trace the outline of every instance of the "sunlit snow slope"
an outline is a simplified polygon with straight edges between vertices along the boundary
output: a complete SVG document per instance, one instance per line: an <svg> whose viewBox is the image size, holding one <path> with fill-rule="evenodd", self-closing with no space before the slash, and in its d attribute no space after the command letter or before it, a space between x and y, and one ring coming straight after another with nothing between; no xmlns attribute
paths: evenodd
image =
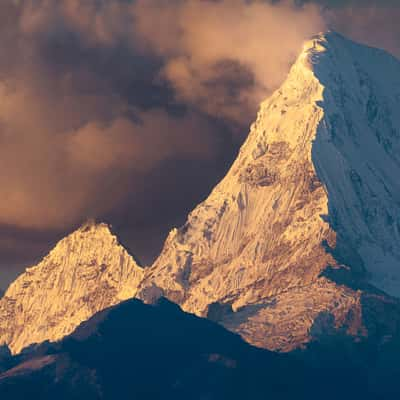
<svg viewBox="0 0 400 400"><path fill-rule="evenodd" d="M356 44L335 33L326 33L307 42L282 87L263 103L248 138L228 174L206 199L189 215L186 225L170 233L162 252L142 282L139 296L149 302L162 295L180 304L184 310L215 319L253 344L274 349L289 350L306 342L322 331L337 330L355 336L368 336L364 304L373 302L378 309L393 301L382 294L372 293L369 283L393 296L400 296L400 206L400 151L400 63L385 52Z"/></svg>
<svg viewBox="0 0 400 400"><path fill-rule="evenodd" d="M7 344L13 352L17 353L30 344L42 342L46 340L56 341L73 332L78 325L92 316L97 312L134 296L138 285L143 275L143 270L118 242L116 237L111 233L107 225L88 223L59 242L53 250L36 266L27 269L8 289L0 302L0 345Z"/></svg>

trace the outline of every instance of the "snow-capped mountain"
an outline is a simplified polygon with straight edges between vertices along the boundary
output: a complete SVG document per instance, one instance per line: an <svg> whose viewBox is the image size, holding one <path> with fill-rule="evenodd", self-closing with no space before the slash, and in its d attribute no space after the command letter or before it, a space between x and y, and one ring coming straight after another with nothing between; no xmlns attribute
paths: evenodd
<svg viewBox="0 0 400 400"><path fill-rule="evenodd" d="M0 345L7 344L13 353L17 353L30 344L58 340L71 333L81 322L86 320L99 311L135 296L135 289L143 277L143 270L119 243L106 224L88 223L59 242L51 252L36 266L27 269L8 289L0 302Z"/></svg>
<svg viewBox="0 0 400 400"><path fill-rule="evenodd" d="M400 172L400 62L385 52L357 44L335 33L326 33L308 41L280 89L262 104L255 122L231 169L206 200L193 210L184 226L171 231L160 255L151 267L141 269L104 224L88 224L61 241L38 266L30 268L13 283L0 301L0 344L7 344L15 354L32 343L58 340L69 334L82 322L97 312L131 297L136 297L150 303L163 296L180 305L184 311L215 320L250 343L267 349L288 351L301 346L322 335L344 334L360 338L373 337L386 340L397 328L399 320L400 274L400 191L398 177Z"/></svg>
<svg viewBox="0 0 400 400"><path fill-rule="evenodd" d="M311 337L328 330L338 330L354 336L367 336L373 328L366 321L367 310L391 307L397 302L368 286L374 286L392 296L400 296L400 143L400 62L385 52L357 44L335 33L327 33L316 37L306 43L283 85L262 105L248 137L230 171L205 201L190 214L184 226L171 232L159 257L146 275L138 296L148 302L162 295L181 305L185 311L215 319L253 344L272 349L289 350L309 341Z"/></svg>

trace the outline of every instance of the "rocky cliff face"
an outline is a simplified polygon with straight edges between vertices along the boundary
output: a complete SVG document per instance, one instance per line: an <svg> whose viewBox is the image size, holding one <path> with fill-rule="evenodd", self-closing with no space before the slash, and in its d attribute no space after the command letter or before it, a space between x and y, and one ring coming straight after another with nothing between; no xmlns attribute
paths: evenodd
<svg viewBox="0 0 400 400"><path fill-rule="evenodd" d="M215 319L253 344L271 349L290 350L306 342L319 333L333 330L360 337L366 336L376 329L367 314L373 310L395 307L396 301L371 288L370 283L394 296L400 295L399 197L398 178L400 171L400 63L385 52L356 44L334 33L327 33L305 43L303 50L282 87L263 103L248 138L228 174L206 199L189 216L184 226L171 232L159 257L147 273L137 295L149 303L162 295L181 305L185 311Z"/></svg>
<svg viewBox="0 0 400 400"><path fill-rule="evenodd" d="M17 353L30 344L58 340L72 332L81 322L86 320L100 310L135 296L135 289L142 278L143 271L121 245L105 224L89 224L85 225L59 242L53 250L36 266L27 269L9 288L0 302L0 345L7 344L13 353Z"/></svg>

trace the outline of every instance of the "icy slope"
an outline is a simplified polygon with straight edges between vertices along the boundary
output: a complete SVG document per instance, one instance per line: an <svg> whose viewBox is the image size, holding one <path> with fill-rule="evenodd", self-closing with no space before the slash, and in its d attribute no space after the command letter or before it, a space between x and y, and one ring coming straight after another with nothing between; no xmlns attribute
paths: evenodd
<svg viewBox="0 0 400 400"><path fill-rule="evenodd" d="M86 320L97 312L134 296L135 290L143 275L143 271L120 244L105 224L87 224L60 241L52 251L36 266L27 269L9 288L0 302L0 345L7 344L13 353L17 353L30 344L42 342L46 340L56 341L71 333L81 322Z"/></svg>
<svg viewBox="0 0 400 400"><path fill-rule="evenodd" d="M395 59L383 51L358 45L338 36L331 35L315 49L310 51L310 58L316 75L324 88L323 103L319 105L324 111L324 117L319 126L312 152L313 162L319 177L326 187L329 201L329 222L338 235L338 246L343 247L347 243L353 252L354 257L347 260L350 264L363 265L372 284L396 297L400 297L400 178L400 63Z"/></svg>
<svg viewBox="0 0 400 400"><path fill-rule="evenodd" d="M338 283L326 277L329 270L365 288L367 279L379 288L393 295L400 295L398 259L400 255L399 236L399 190L397 177L400 173L399 138L400 121L397 112L400 102L400 63L385 52L356 44L334 33L326 33L306 42L303 50L282 87L263 103L249 135L230 171L205 201L190 214L184 227L171 232L159 257L146 275L138 296L149 302L162 295L180 304L184 310L217 320L230 329L239 333L252 344L274 349L289 350L309 341L318 332L335 329L356 336L368 335L363 302L379 304L378 308L395 302L381 294L372 294Z"/></svg>

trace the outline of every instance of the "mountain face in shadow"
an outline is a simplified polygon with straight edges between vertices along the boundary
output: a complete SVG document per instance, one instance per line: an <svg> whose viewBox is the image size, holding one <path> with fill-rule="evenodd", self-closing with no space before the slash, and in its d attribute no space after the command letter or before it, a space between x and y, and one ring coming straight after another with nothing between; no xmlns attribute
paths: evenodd
<svg viewBox="0 0 400 400"><path fill-rule="evenodd" d="M238 336L227 331L213 322L184 313L175 305L162 298L155 306L146 305L137 300L130 300L98 313L88 321L80 325L73 334L57 344L46 344L26 350L20 355L8 358L7 363L12 367L0 375L0 399L7 399L123 399L320 399L355 398L366 399L389 398L378 396L400 394L397 382L398 370L394 359L390 370L386 368L394 343L380 345L369 348L346 341L338 342L339 338L316 343L305 350L290 354L278 354L250 346Z"/></svg>

